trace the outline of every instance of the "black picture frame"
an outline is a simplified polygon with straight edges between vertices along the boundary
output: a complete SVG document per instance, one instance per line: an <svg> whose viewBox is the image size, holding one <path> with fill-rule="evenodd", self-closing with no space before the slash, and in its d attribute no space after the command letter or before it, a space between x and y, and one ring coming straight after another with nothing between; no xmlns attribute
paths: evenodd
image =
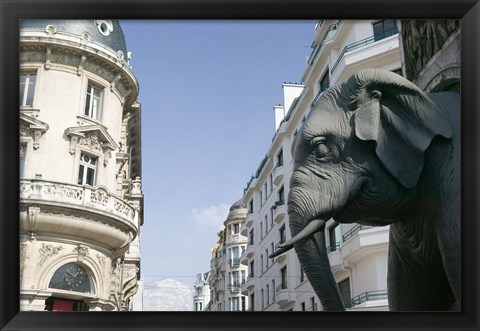
<svg viewBox="0 0 480 331"><path fill-rule="evenodd" d="M401 1L397 0L387 1L359 1L255 0L176 0L72 1L42 0L34 1L0 0L0 66L1 80L0 101L0 213L0 266L0 330L241 330L294 330L298 329L315 330L479 330L478 306L479 292L479 219L478 215L479 195L479 113L480 6L477 0L447 1ZM305 19L332 18L355 19L389 18L402 19L461 19L462 61L461 65L462 127L462 311L458 313L422 313L362 312L349 313L253 312L236 313L190 312L104 312L70 313L19 312L19 253L18 222L19 214L18 179L18 117L19 19L38 18L90 19L99 17L121 19Z"/></svg>

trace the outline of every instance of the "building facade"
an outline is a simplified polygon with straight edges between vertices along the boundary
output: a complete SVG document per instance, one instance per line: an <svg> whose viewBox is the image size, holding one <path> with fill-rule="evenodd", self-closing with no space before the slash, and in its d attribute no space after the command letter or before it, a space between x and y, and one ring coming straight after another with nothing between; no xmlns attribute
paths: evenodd
<svg viewBox="0 0 480 331"><path fill-rule="evenodd" d="M209 272L201 273L197 275L196 281L194 285L193 306L194 311L201 311L205 310L208 305L210 301L210 287L208 282L209 276Z"/></svg>
<svg viewBox="0 0 480 331"><path fill-rule="evenodd" d="M243 222L247 213L247 209L238 201L231 207L227 218L224 223L224 229L218 234L219 240L212 250L211 269L209 274L210 296L210 301L205 310L214 311L246 311L248 308L248 301L241 291L242 285L245 284L247 277L247 267L240 263L240 258L245 250L247 245L247 237L242 234L242 230Z"/></svg>
<svg viewBox="0 0 480 331"><path fill-rule="evenodd" d="M399 43L398 22L394 20L321 20L316 25L312 51L301 79L302 83L283 83L284 104L274 107L276 131L269 150L244 190L243 202L249 210L241 233L249 238L247 248L240 261L248 270L247 282L242 287L242 293L249 297L250 311L311 311L322 310L321 304L304 274L294 251L290 251L273 259L267 257L283 242L290 238L289 221L285 203L289 190L289 182L293 167L291 149L293 141L304 120L325 90L364 68L380 68L402 74L402 67ZM326 226L326 238L332 271L348 310L388 310L386 281L389 227L367 227L354 224L338 224L329 219Z"/></svg>
<svg viewBox="0 0 480 331"><path fill-rule="evenodd" d="M25 20L20 23L20 263L20 307L22 311L39 310L61 311L116 310L133 310L133 299L140 274L140 228L143 223L143 195L141 187L141 106L137 101L138 82L129 65L124 35L118 21L106 20Z"/></svg>

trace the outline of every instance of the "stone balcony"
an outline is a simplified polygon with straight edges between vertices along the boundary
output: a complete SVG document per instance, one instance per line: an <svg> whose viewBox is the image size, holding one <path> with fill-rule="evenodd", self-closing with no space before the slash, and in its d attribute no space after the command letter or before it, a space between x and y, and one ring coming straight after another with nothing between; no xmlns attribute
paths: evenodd
<svg viewBox="0 0 480 331"><path fill-rule="evenodd" d="M105 188L100 186L96 187L84 186L34 179L21 179L20 184L20 229L31 235L53 233L93 240L106 245L110 248L119 248L131 242L138 232L138 218L134 207L124 200L112 194Z"/></svg>
<svg viewBox="0 0 480 331"><path fill-rule="evenodd" d="M283 165L279 165L277 164L274 169L273 172L273 180L276 186L277 184L277 186L282 182L285 172L285 168Z"/></svg>
<svg viewBox="0 0 480 331"><path fill-rule="evenodd" d="M286 283L285 284L281 284L276 287L276 302L280 305L285 305L287 304L295 301L294 295L288 289L288 287Z"/></svg>

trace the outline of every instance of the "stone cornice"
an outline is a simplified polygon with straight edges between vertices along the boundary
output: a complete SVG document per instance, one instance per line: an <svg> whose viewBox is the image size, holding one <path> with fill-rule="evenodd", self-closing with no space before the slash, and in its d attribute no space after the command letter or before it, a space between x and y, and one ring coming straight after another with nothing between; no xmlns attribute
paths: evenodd
<svg viewBox="0 0 480 331"><path fill-rule="evenodd" d="M109 48L81 36L61 32L50 34L45 31L33 31L22 31L20 34L20 63L40 62L44 64L46 70L54 69L59 65L63 65L70 66L79 76L85 70L101 77L110 82L110 89L118 92L126 106L130 106L136 99L138 94L138 82L129 65L125 60L123 53L119 52L115 52Z"/></svg>
<svg viewBox="0 0 480 331"><path fill-rule="evenodd" d="M20 136L26 136L31 135L33 139L33 148L37 150L40 146L40 140L42 136L49 128L48 124L41 121L22 112L20 112L20 120L22 125L20 127Z"/></svg>

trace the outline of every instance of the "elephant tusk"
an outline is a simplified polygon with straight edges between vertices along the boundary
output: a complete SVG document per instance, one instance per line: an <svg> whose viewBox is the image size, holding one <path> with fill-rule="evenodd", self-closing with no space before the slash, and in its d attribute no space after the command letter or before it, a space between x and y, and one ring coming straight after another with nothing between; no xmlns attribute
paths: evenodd
<svg viewBox="0 0 480 331"><path fill-rule="evenodd" d="M284 247L285 246L283 246L270 255L269 254L269 258L273 258L282 254L288 251L294 247L293 245L292 245Z"/></svg>
<svg viewBox="0 0 480 331"><path fill-rule="evenodd" d="M294 244L301 240L306 238L321 230L325 225L325 221L320 219L313 220L303 229L295 236L289 240L284 243L278 245L279 249L269 256L271 258L275 257L289 250L294 247Z"/></svg>
<svg viewBox="0 0 480 331"><path fill-rule="evenodd" d="M284 243L279 245L280 249L281 248L288 246L292 246L299 241L308 237L321 230L325 225L325 221L320 219L316 219L309 222L310 223L296 235L292 238Z"/></svg>

